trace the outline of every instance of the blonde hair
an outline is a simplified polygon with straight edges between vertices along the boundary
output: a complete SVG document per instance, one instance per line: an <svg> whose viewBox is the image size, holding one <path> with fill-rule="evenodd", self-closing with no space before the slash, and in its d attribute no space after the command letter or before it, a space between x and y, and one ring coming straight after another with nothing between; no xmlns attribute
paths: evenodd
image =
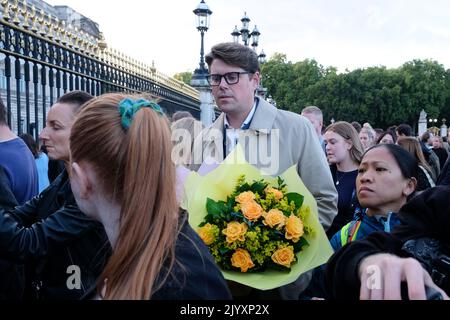
<svg viewBox="0 0 450 320"><path fill-rule="evenodd" d="M415 137L400 136L397 141L397 144L406 150L417 159L419 165L420 165L425 168L428 172L432 173L433 172L431 168L425 158L421 147L419 142Z"/></svg>
<svg viewBox="0 0 450 320"><path fill-rule="evenodd" d="M334 132L342 137L346 140L350 141L352 145L351 149L349 151L351 159L359 165L361 161L364 151L363 147L359 138L358 133L351 123L343 121L339 121L330 125L326 128L325 132L330 131Z"/></svg>
<svg viewBox="0 0 450 320"><path fill-rule="evenodd" d="M86 161L92 165L101 183L101 190L121 205L119 233L114 250L99 280L98 289L107 281L104 299L149 299L152 295L165 281L174 263L175 242L177 237L178 209L175 193L175 168L171 161L171 144L168 120L149 108L141 108L134 116L131 126L127 130L122 127L118 106L119 102L129 96L122 94L105 94L91 101L82 109L72 128L70 141L72 161ZM162 281L155 282L165 262L169 263L169 267Z"/></svg>

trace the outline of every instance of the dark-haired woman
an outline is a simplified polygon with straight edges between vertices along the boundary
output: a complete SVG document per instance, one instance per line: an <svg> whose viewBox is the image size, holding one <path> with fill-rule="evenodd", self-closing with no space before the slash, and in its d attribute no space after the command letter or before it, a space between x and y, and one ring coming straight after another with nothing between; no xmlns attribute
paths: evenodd
<svg viewBox="0 0 450 320"><path fill-rule="evenodd" d="M356 180L357 196L360 204L365 209L337 233L332 237L331 243L335 251L347 243L365 237L369 234L376 231L384 231L389 232L396 225L400 223L396 215L400 208L406 203L409 196L414 193L417 183L417 171L418 169L417 160L411 156L408 152L399 146L392 144L380 144L370 148L365 152L358 170L358 175Z"/></svg>

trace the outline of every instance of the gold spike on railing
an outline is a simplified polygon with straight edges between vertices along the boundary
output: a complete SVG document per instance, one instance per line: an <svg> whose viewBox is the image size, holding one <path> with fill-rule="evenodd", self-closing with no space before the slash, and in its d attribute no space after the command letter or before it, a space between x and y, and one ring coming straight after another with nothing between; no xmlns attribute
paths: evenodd
<svg viewBox="0 0 450 320"><path fill-rule="evenodd" d="M11 10L14 14L14 17L12 22L17 25L21 24L20 23L19 14L19 4L18 0L15 0L14 4L11 6Z"/></svg>
<svg viewBox="0 0 450 320"><path fill-rule="evenodd" d="M31 25L31 31L32 31L36 33L38 31L37 26L37 16L36 9L33 3L31 10L31 14L30 18L32 22Z"/></svg>
<svg viewBox="0 0 450 320"><path fill-rule="evenodd" d="M5 21L9 21L11 18L9 14L10 9L10 5L9 0L3 0L1 3L4 9L3 8L3 13L2 17Z"/></svg>
<svg viewBox="0 0 450 320"><path fill-rule="evenodd" d="M42 36L44 36L46 33L44 19L45 21L45 14L42 8L40 12L40 18L39 16L38 21L40 25L39 34Z"/></svg>
<svg viewBox="0 0 450 320"><path fill-rule="evenodd" d="M24 0L22 10L21 8L20 12L23 17L23 22L22 27L27 30L30 28L29 21L29 13L27 5L27 1L25 0Z"/></svg>

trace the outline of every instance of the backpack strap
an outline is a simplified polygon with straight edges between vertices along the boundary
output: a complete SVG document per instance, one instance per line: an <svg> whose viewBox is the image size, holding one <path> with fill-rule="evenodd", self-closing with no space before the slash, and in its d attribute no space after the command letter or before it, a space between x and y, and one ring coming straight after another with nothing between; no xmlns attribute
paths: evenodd
<svg viewBox="0 0 450 320"><path fill-rule="evenodd" d="M341 230L340 236L341 240L341 245L343 246L349 242L351 242L355 240L357 235L357 233L361 224L362 220L354 220L344 226Z"/></svg>
<svg viewBox="0 0 450 320"><path fill-rule="evenodd" d="M362 220L357 220L352 226L348 234L348 242L352 242L352 241L356 240L356 237L360 227Z"/></svg>

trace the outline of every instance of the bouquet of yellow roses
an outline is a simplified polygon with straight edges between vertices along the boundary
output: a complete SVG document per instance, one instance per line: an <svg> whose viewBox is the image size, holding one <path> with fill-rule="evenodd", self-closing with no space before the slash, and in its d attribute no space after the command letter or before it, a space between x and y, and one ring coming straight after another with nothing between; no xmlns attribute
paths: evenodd
<svg viewBox="0 0 450 320"><path fill-rule="evenodd" d="M272 188L266 180L253 181L250 185L245 179L245 175L241 175L233 192L225 201L218 201L208 198L206 204L207 213L198 231L201 238L209 248L217 264L224 270L237 270L241 272L249 272L260 271L270 268L278 270L290 270L291 266L297 260L295 255L308 243L304 236L311 233L312 229L302 223L310 212L309 206L303 205L304 196L294 192L288 193L284 180L278 177L278 185Z"/></svg>
<svg viewBox="0 0 450 320"><path fill-rule="evenodd" d="M295 165L276 178L268 176L246 161L241 148L237 147L217 168L203 176L194 171L188 175L184 184L184 195L180 206L189 212L189 223L208 246L211 253L226 279L260 290L268 290L296 281L301 274L326 262L333 252L322 226L319 222L316 201L299 177Z"/></svg>

